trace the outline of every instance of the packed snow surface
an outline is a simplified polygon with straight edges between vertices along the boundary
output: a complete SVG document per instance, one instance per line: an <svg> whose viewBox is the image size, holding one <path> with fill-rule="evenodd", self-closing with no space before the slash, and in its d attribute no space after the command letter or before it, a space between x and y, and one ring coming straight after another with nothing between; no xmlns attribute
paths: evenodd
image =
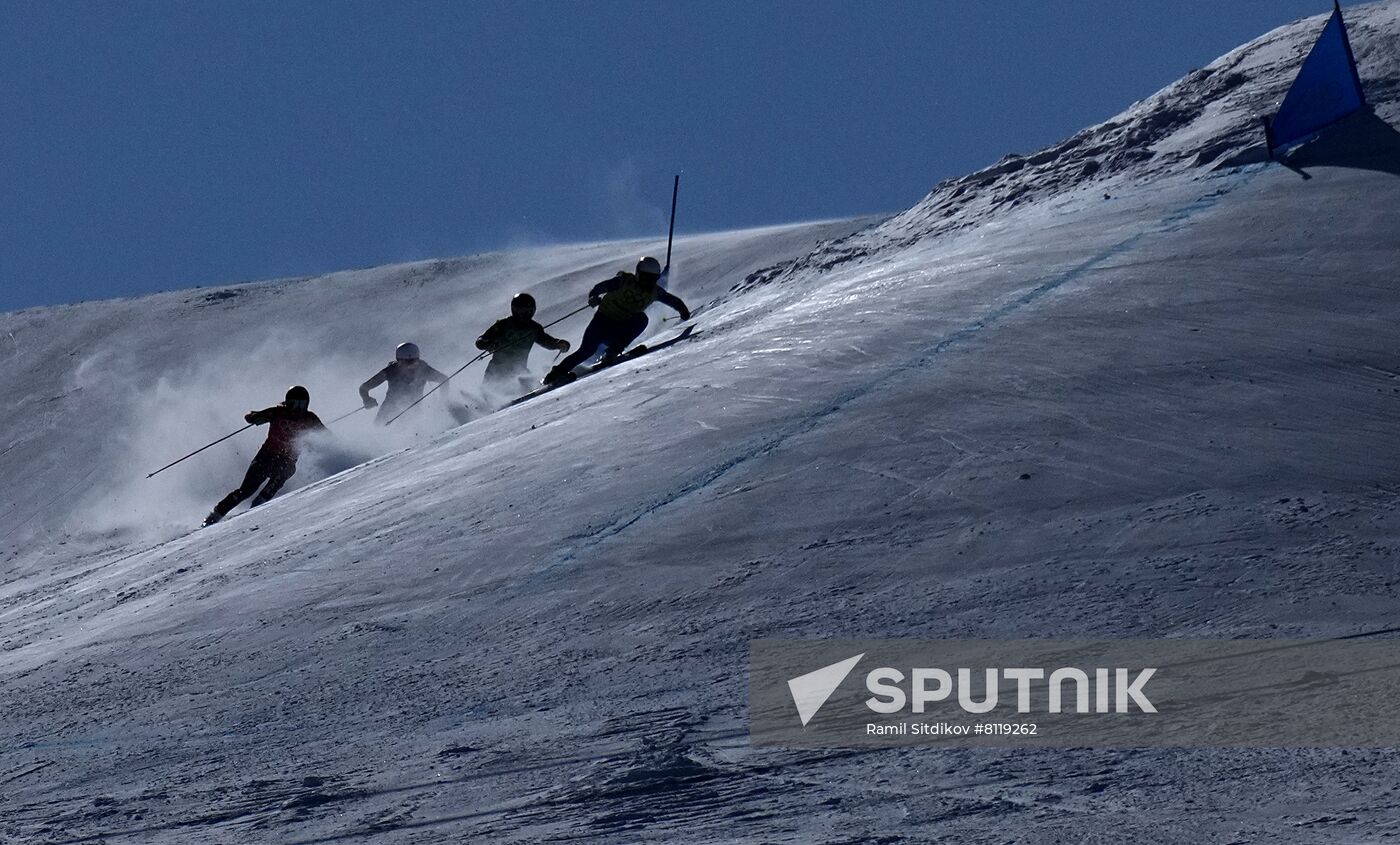
<svg viewBox="0 0 1400 845"><path fill-rule="evenodd" d="M0 508L0 842L1099 842L1371 842L1400 834L1397 754L1379 750L775 751L748 744L746 650L751 638L1332 637L1394 626L1400 561L1400 355L1400 133L1399 1L1347 9L1362 76L1374 106L1277 164L1256 163L1257 117L1280 98L1322 18L1278 29L1068 141L938 186L920 205L882 222L835 222L679 238L671 289L700 311L693 339L460 426L450 412L471 402L480 369L469 369L400 425L376 431L362 412L339 422L279 499L206 530L189 531L239 478L261 435L248 431L150 480L146 472L242 425L241 415L302 382L327 421L358 406L355 388L410 338L440 370L456 369L517 289L534 292L546 322L581 306L586 289L664 242L574 245L0 315L4 499ZM587 313L555 327L576 342ZM678 331L654 308L653 337Z"/></svg>

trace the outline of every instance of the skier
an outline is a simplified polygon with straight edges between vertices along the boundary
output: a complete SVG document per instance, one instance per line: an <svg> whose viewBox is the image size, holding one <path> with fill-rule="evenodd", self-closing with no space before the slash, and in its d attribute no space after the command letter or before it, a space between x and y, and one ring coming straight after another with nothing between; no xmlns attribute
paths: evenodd
<svg viewBox="0 0 1400 845"><path fill-rule="evenodd" d="M611 363L644 331L648 323L646 308L658 301L678 311L684 321L690 318L690 311L682 300L667 291L660 283L660 278L668 273L670 267L663 269L654 257L647 256L639 260L633 274L622 270L614 277L598 284L589 293L589 305L599 308L586 328L578 349L549 371L542 382L548 386L565 382L571 375L573 369L594 355L600 346L606 345L607 350L603 358L603 364Z"/></svg>
<svg viewBox="0 0 1400 845"><path fill-rule="evenodd" d="M375 420L376 424L385 424L423 396L424 387L429 380L438 383L447 381L448 377L421 360L418 346L412 342L398 344L395 351L395 360L358 387L365 409L371 409L380 404L368 393L372 389L387 382L388 386L385 397Z"/></svg>
<svg viewBox="0 0 1400 845"><path fill-rule="evenodd" d="M483 377L483 385L492 391L512 394L531 389L527 358L534 345L567 353L571 345L568 341L553 337L533 318L536 310L535 299L528 293L519 293L510 302L511 316L498 320L476 340L476 348L492 354Z"/></svg>
<svg viewBox="0 0 1400 845"><path fill-rule="evenodd" d="M309 410L309 393L305 387L298 385L287 389L284 403L245 414L248 424L269 425L268 437L250 464L242 484L218 503L202 523L206 527L217 523L240 503L256 493L251 508L263 504L275 496L287 480L295 474L301 438L311 432L326 432L326 428L319 418Z"/></svg>

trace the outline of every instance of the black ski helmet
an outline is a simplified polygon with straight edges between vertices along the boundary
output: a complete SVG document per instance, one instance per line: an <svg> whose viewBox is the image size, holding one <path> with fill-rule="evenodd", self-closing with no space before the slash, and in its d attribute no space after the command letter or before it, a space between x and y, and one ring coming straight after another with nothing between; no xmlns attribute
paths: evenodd
<svg viewBox="0 0 1400 845"><path fill-rule="evenodd" d="M655 257L647 256L640 259L636 265L635 272L638 277L648 277L656 278L660 276L662 272L662 268L659 262Z"/></svg>
<svg viewBox="0 0 1400 845"><path fill-rule="evenodd" d="M532 319L536 311L536 303L534 297L527 293L519 293L512 298L510 305L512 315L519 318L528 319Z"/></svg>
<svg viewBox="0 0 1400 845"><path fill-rule="evenodd" d="M296 385L291 387L286 391L285 398L285 403L290 407L298 407L303 409L309 406L309 392L304 386Z"/></svg>

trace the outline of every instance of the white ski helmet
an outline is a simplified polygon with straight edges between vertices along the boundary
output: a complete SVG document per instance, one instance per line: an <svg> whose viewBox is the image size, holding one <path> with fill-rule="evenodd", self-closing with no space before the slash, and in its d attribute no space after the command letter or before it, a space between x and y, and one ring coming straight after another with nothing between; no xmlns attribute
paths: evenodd
<svg viewBox="0 0 1400 845"><path fill-rule="evenodd" d="M658 277L661 275L662 269L659 261L655 257L647 256L640 259L636 266L636 276L648 275Z"/></svg>
<svg viewBox="0 0 1400 845"><path fill-rule="evenodd" d="M397 361L410 361L417 360L420 356L419 346L412 342L404 342L397 346L395 352L395 357Z"/></svg>

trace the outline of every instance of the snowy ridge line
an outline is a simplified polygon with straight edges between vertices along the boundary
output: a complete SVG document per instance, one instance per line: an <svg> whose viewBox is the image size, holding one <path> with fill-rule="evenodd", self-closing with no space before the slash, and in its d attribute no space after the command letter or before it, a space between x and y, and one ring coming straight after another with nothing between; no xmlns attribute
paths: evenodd
<svg viewBox="0 0 1400 845"><path fill-rule="evenodd" d="M571 793L543 795L499 806L444 816L400 822L387 826L371 825L312 838L291 840L290 845L312 845L366 838L391 831L422 830L458 822L480 820L526 811L578 806L588 799L598 800L599 796L581 796ZM467 783L488 778L553 768L545 765L529 765L492 770L482 770L454 777L381 789L357 790L352 798L364 798L407 794L441 787L445 784ZM740 774L756 779L777 774L789 769L811 765L811 758L794 757L789 759L746 768ZM814 756L824 762L853 759L873 754L890 753L890 749L872 748L853 748L815 752ZM629 755L613 753L553 758L556 763L625 761ZM712 740L737 739L748 735L748 730L732 730L707 738ZM600 800L609 800L605 794ZM725 771L729 776L737 773Z"/></svg>
<svg viewBox="0 0 1400 845"><path fill-rule="evenodd" d="M466 774L377 788L348 786L316 795L321 803L362 802L368 799L405 795L513 775L551 770L571 764L628 761L629 754L613 752L556 756L525 764L491 768L480 768ZM490 807L431 818L400 821L387 825L375 823L314 837L288 840L289 845L309 845L363 839L395 831L420 830L463 822L482 821L518 813L576 807L582 802L575 793L546 792L542 794ZM244 804L155 824L103 831L75 838L48 840L54 845L72 845L186 829L205 829L225 824L230 828L256 827L262 822L277 815L285 808ZM787 769L809 765L810 758L795 757L744 770L743 774L756 777L777 774ZM879 748L854 748L816 753L822 761L834 761L890 752ZM747 729L734 729L706 736L707 741L737 739L749 735ZM46 761L16 777L26 776L53 764Z"/></svg>
<svg viewBox="0 0 1400 845"><path fill-rule="evenodd" d="M924 367L949 349L971 338L979 332L1003 321L1131 249L1147 238L1176 232L1187 227L1195 217L1212 209L1225 197L1264 171L1266 165L1253 165L1232 172L1206 177L1211 180L1225 180L1225 184L1163 217L1158 226L1131 235L1070 268L1034 284L1023 292L926 348L912 359L864 385L838 394L816 411L796 418L770 435L761 437L733 457L691 478L658 499L626 515L619 516L593 530L563 538L580 543L562 551L556 560L521 581L525 583L576 560L591 549L620 534L644 518L711 485L736 468L776 450L789 440L810 432L848 405L903 377L907 372Z"/></svg>
<svg viewBox="0 0 1400 845"><path fill-rule="evenodd" d="M45 840L51 845L80 845L84 843L102 843L111 838L128 838L141 835L187 829L208 828L216 829L241 827L256 830L274 820L285 808L280 807L236 805L225 809L185 818L177 818L163 823L112 831L103 831L76 838ZM352 800L362 797L358 792L316 792L310 794L317 806ZM372 830L368 832L353 834L354 838L363 838L380 830ZM297 796L293 795L289 800L295 801Z"/></svg>
<svg viewBox="0 0 1400 845"><path fill-rule="evenodd" d="M0 781L0 785L8 784L38 772L53 765L53 761L41 761L25 769L24 768Z"/></svg>

